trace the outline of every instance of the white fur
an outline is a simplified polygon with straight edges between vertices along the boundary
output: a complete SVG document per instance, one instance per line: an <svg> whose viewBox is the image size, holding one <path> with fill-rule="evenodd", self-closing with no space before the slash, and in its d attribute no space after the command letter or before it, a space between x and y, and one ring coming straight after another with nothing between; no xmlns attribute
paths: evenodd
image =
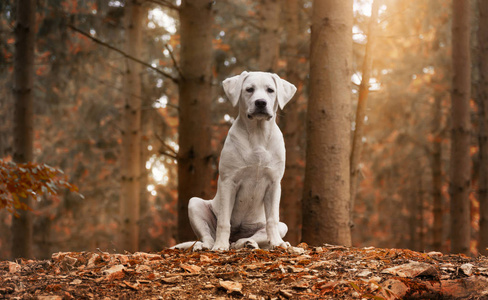
<svg viewBox="0 0 488 300"><path fill-rule="evenodd" d="M190 200L188 208L191 225L199 240L193 244L185 243L175 246L175 248L186 248L192 244L194 250L202 249L223 250L245 247L258 248L290 247L289 243L282 241L288 227L279 220L279 206L281 191L280 182L283 176L285 167L285 148L282 134L276 123L276 114L278 107L283 108L293 96L296 91L295 86L273 74L261 72L243 72L242 74L226 79L223 83L224 90L233 106L239 105L239 115L230 128L220 157L218 187L214 200L205 200L195 197Z"/></svg>

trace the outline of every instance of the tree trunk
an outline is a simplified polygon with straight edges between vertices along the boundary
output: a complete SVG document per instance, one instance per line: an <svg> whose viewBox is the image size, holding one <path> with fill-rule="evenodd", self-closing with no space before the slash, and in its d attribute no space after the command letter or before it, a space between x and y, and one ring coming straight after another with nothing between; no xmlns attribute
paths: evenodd
<svg viewBox="0 0 488 300"><path fill-rule="evenodd" d="M300 147L299 142L301 133L303 128L299 118L299 108L298 101L300 90L298 90L293 99L285 107L283 113L284 117L279 120L283 132L286 149L286 164L284 176L282 180L282 198L281 203L283 222L288 225L289 229L285 239L295 246L301 240L301 220L302 174L303 170L299 164L300 156ZM286 39L286 51L285 55L287 62L286 79L290 82L298 86L301 80L296 68L298 64L299 24L298 14L299 8L298 0L285 0L284 4Z"/></svg>
<svg viewBox="0 0 488 300"><path fill-rule="evenodd" d="M125 101L123 121L124 122L122 134L121 189L121 218L122 222L121 230L122 238L120 246L122 250L133 252L138 250L139 246L139 223L140 201L140 180L141 134L141 65L128 59L126 61L126 73L124 77L124 90ZM142 23L144 16L143 10L141 4L138 0L131 0L127 2L126 11L126 45L127 53L133 57L141 58L142 32Z"/></svg>
<svg viewBox="0 0 488 300"><path fill-rule="evenodd" d="M303 241L313 245L319 245L325 243L351 245L351 236L349 224L350 194L350 115L351 111L350 104L350 73L352 54L352 1L333 0L329 1L315 0L313 6L310 63L310 95L307 116L307 141L306 164L303 203L303 224L302 233Z"/></svg>
<svg viewBox="0 0 488 300"><path fill-rule="evenodd" d="M471 160L469 152L470 148L470 112L469 107L471 78L470 43L470 1L466 0L454 0L453 5L452 38L452 52L453 78L451 116L452 120L450 169L451 225L451 252L469 254L470 238L470 204L469 200L471 164Z"/></svg>
<svg viewBox="0 0 488 300"><path fill-rule="evenodd" d="M277 72L277 65L279 54L280 43L278 31L279 31L279 20L281 9L280 1L276 0L261 0L259 12L261 24L261 29L259 37L260 50L259 55L259 65L260 71L269 72Z"/></svg>
<svg viewBox="0 0 488 300"><path fill-rule="evenodd" d="M178 239L182 241L193 239L194 235L189 223L187 207L189 199L194 196L209 200L211 191L212 165L211 130L212 72L211 68L212 56L212 40L213 12L212 1L204 0L187 0L182 2L180 9L180 32L181 38L180 67L182 74L179 86L179 138L178 171Z"/></svg>
<svg viewBox="0 0 488 300"><path fill-rule="evenodd" d="M433 249L437 251L443 250L442 246L443 244L443 209L442 186L442 138L441 134L442 114L442 97L437 92L435 96L433 127L433 133L434 139L432 147L432 154L431 163L433 188L432 186L433 200Z"/></svg>
<svg viewBox="0 0 488 300"><path fill-rule="evenodd" d="M410 187L410 191L407 193L408 195L407 201L410 203L409 208L409 249L418 250L418 215L419 211L418 200L418 194L417 187L413 181L409 183Z"/></svg>
<svg viewBox="0 0 488 300"><path fill-rule="evenodd" d="M36 2L33 0L17 0L17 20L15 30L16 41L15 46L14 67L13 92L15 100L14 126L14 153L13 158L16 163L25 163L33 160L33 96L35 33L35 22ZM12 251L11 256L16 258L18 257L31 258L33 255L32 251L33 229L32 213L29 211L19 211L19 217L14 217L12 227ZM30 206L32 202L30 198L19 199Z"/></svg>
<svg viewBox="0 0 488 300"><path fill-rule="evenodd" d="M353 227L354 223L354 204L357 191L359 168L363 143L362 139L364 135L364 122L366 115L366 106L369 90L372 65L373 60L372 56L375 38L374 37L378 16L379 4L379 0L374 0L372 4L371 15L368 30L368 38L365 50L365 54L362 69L362 79L359 89L358 102L356 114L355 129L353 137L350 162L351 160L350 171L351 175L350 184L350 199L351 203L350 208L350 226Z"/></svg>
<svg viewBox="0 0 488 300"><path fill-rule="evenodd" d="M479 151L480 155L479 164L479 191L480 213L480 224L478 249L480 254L488 255L488 167L488 1L478 1L478 8L480 13L478 34L479 54L479 71L480 75L479 92L478 96L479 100Z"/></svg>

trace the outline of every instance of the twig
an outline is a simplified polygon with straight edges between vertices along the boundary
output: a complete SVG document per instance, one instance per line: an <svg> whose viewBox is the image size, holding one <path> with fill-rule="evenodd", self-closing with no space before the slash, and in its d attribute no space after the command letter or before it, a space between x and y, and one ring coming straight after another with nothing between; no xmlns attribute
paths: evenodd
<svg viewBox="0 0 488 300"><path fill-rule="evenodd" d="M95 42L112 50L118 53L131 60L143 65L148 68L170 79L175 83L178 84L179 80L178 78L174 77L170 74L159 69L139 59L134 57L115 47L98 39L83 31L70 24L69 23L68 27L73 30L89 38Z"/></svg>
<svg viewBox="0 0 488 300"><path fill-rule="evenodd" d="M159 155L160 154L167 156L176 160L178 160L178 157L175 155L171 154L167 152L161 151L159 151Z"/></svg>
<svg viewBox="0 0 488 300"><path fill-rule="evenodd" d="M172 60L174 66L179 74L180 78L184 79L184 77L181 70L178 65L171 49L170 49L168 44L165 44L165 47L168 51Z"/></svg>
<svg viewBox="0 0 488 300"><path fill-rule="evenodd" d="M161 142L162 146L169 150L174 156L173 158L177 159L177 157L178 153L171 147L165 143L165 142L159 135L155 134L155 137ZM162 152L162 154L171 155L171 154L164 152Z"/></svg>

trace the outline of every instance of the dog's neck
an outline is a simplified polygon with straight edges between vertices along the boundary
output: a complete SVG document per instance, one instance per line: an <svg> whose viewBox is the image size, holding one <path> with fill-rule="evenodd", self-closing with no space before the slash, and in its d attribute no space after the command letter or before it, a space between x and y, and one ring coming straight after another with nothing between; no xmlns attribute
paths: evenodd
<svg viewBox="0 0 488 300"><path fill-rule="evenodd" d="M244 114L240 113L235 122L240 122L239 127L243 129L247 135L251 148L260 147L268 148L268 146L273 128L275 125L276 119L275 114L270 120L262 119L255 119L251 120Z"/></svg>

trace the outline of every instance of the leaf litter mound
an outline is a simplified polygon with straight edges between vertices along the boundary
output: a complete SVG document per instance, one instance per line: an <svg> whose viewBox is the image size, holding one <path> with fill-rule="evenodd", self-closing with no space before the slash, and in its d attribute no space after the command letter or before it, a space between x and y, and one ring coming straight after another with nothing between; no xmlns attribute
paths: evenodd
<svg viewBox="0 0 488 300"><path fill-rule="evenodd" d="M0 261L0 299L36 299L45 300L78 299L377 299L488 299L488 259L484 257L472 258L461 255L444 255L438 252L422 253L402 249L355 248L327 245L319 247L309 247L304 243L286 250L281 248L272 251L243 249L219 252L203 251L196 252L168 249L156 253L110 254L106 252L62 252L53 254L51 260L34 260Z"/></svg>

